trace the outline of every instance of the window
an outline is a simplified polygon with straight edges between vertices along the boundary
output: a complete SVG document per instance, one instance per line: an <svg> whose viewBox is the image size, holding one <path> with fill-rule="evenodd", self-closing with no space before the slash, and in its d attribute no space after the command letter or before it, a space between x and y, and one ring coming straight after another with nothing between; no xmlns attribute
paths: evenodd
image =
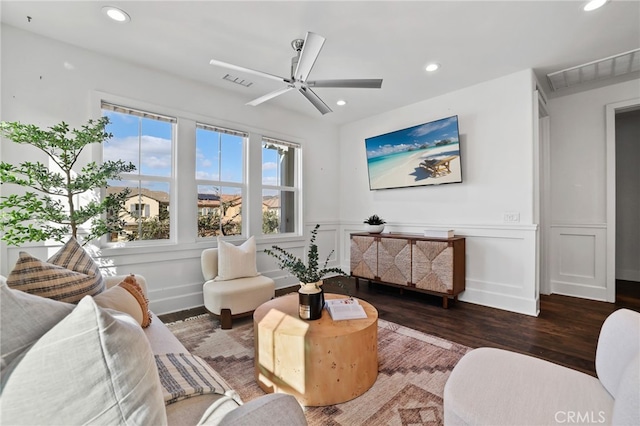
<svg viewBox="0 0 640 426"><path fill-rule="evenodd" d="M197 228L199 237L211 237L219 235L241 235L242 231L245 178L244 166L245 162L245 148L248 134L239 131L198 123L196 127L196 170L197 196Z"/></svg>
<svg viewBox="0 0 640 426"><path fill-rule="evenodd" d="M107 194L121 191L123 187L129 190L129 196L125 203L125 213L121 214L120 220L125 224L123 233L119 235L111 235L107 237L109 242L151 240L165 240L170 238L170 199L173 170L172 150L173 151L176 118L114 105L103 101L101 106L103 116L108 116L110 123L105 130L114 136L103 144L103 160L131 162L137 167L134 172L121 174L121 179L108 182Z"/></svg>
<svg viewBox="0 0 640 426"><path fill-rule="evenodd" d="M150 208L150 204L134 203L129 206L131 207L130 214L131 216L148 217L149 217Z"/></svg>
<svg viewBox="0 0 640 426"><path fill-rule="evenodd" d="M299 183L297 178L298 174L298 158L301 147L297 144L263 137L262 144L262 229L263 234L291 233L296 231L296 220L298 208Z"/></svg>

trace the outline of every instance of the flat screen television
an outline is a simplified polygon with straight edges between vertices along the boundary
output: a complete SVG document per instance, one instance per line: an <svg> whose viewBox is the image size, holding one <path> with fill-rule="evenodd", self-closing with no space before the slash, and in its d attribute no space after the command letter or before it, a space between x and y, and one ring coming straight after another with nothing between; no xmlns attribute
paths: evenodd
<svg viewBox="0 0 640 426"><path fill-rule="evenodd" d="M370 190L410 187L462 182L458 120L457 115L365 139L369 182Z"/></svg>

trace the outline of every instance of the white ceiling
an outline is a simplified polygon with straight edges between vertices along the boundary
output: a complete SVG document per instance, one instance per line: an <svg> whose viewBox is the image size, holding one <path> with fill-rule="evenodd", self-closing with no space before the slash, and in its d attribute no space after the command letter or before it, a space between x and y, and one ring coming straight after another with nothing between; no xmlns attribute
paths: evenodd
<svg viewBox="0 0 640 426"><path fill-rule="evenodd" d="M547 90L546 74L640 47L640 1L613 1L590 13L582 11L585 1L411 1L407 2L389 1L106 1L1 1L0 12L3 23L128 61L177 75L237 93L241 102L247 102L282 86L277 82L255 76L235 74L254 83L248 88L222 80L228 70L208 65L211 58L285 77L290 75L290 59L296 54L290 46L291 41L312 30L327 39L309 79L384 78L382 89L339 89L319 88L313 89L335 112L323 116L299 93L293 91L253 108L282 107L337 124L350 122L531 67ZM131 15L131 22L121 25L105 18L101 11L104 5L119 6ZM442 69L430 74L423 69L430 62L440 62ZM341 97L349 102L343 108L334 104Z"/></svg>

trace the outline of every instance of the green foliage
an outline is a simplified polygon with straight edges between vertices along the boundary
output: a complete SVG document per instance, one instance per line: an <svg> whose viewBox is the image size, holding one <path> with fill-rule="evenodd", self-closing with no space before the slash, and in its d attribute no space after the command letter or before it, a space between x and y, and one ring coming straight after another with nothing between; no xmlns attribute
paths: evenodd
<svg viewBox="0 0 640 426"><path fill-rule="evenodd" d="M128 190L107 196L101 200L92 200L80 206L75 199L78 195L97 189L107 187L108 180L119 179L119 173L136 170L134 164L121 161L108 161L99 165L94 162L88 164L75 174L73 169L83 149L91 143L100 143L113 136L104 130L109 121L107 116L96 120L90 120L79 129L69 129L69 125L63 122L44 130L32 125L15 122L0 122L0 134L15 143L32 145L45 153L61 171L53 170L41 163L26 161L16 165L0 162L0 183L12 184L32 189L38 192L27 192L21 195L0 196L0 231L4 232L0 238L11 245L18 245L30 241L44 241L50 239L62 242L70 234L77 238L77 228L91 219L91 226L85 242L111 232L119 232L125 223L118 218L128 195ZM100 217L105 213L111 213L104 218Z"/></svg>
<svg viewBox="0 0 640 426"><path fill-rule="evenodd" d="M271 234L275 233L279 229L280 223L279 215L276 211L267 209L263 211L262 226L262 230L263 234Z"/></svg>
<svg viewBox="0 0 640 426"><path fill-rule="evenodd" d="M363 221L363 223L371 225L381 225L386 223L386 221L378 216L379 215L375 214L369 217Z"/></svg>
<svg viewBox="0 0 640 426"><path fill-rule="evenodd" d="M238 209L238 212L225 220L224 218L230 208L234 206L234 202L221 202L220 207L214 209L209 213L198 216L198 237L208 237L220 235L240 235L242 232L242 224L240 220L241 219L242 209Z"/></svg>
<svg viewBox="0 0 640 426"><path fill-rule="evenodd" d="M306 266L303 260L275 245L271 247L274 250L265 249L264 252L276 258L278 262L278 266L282 269L287 271L297 278L303 283L314 283L321 280L328 274L333 273L337 273L343 275L347 274L339 268L327 268L327 265L334 251L332 250L327 257L322 268L319 268L318 257L318 249L315 241L318 229L321 225L317 224L311 232L310 242Z"/></svg>
<svg viewBox="0 0 640 426"><path fill-rule="evenodd" d="M170 224L168 210L165 209L166 214L159 214L158 216L148 217L136 217L139 227L132 230L126 230L125 233L128 241L147 240L152 240L169 239L170 235Z"/></svg>
<svg viewBox="0 0 640 426"><path fill-rule="evenodd" d="M203 215L198 216L198 237L210 237L220 235L238 235L242 233L242 229L241 222L235 220L239 214L235 215L230 220L221 220L219 209L215 209L213 212Z"/></svg>

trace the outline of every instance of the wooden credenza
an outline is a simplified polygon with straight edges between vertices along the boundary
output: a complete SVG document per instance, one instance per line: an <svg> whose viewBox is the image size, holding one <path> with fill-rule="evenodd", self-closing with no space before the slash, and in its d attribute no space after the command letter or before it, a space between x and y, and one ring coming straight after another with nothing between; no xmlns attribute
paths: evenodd
<svg viewBox="0 0 640 426"><path fill-rule="evenodd" d="M356 278L356 287L358 288L360 278L405 289L443 296L443 307L448 308L448 298L457 299L458 294L465 290L465 238L459 237L444 239L424 237L416 234L395 233L385 234L364 233L351 233L350 259L351 275Z"/></svg>

